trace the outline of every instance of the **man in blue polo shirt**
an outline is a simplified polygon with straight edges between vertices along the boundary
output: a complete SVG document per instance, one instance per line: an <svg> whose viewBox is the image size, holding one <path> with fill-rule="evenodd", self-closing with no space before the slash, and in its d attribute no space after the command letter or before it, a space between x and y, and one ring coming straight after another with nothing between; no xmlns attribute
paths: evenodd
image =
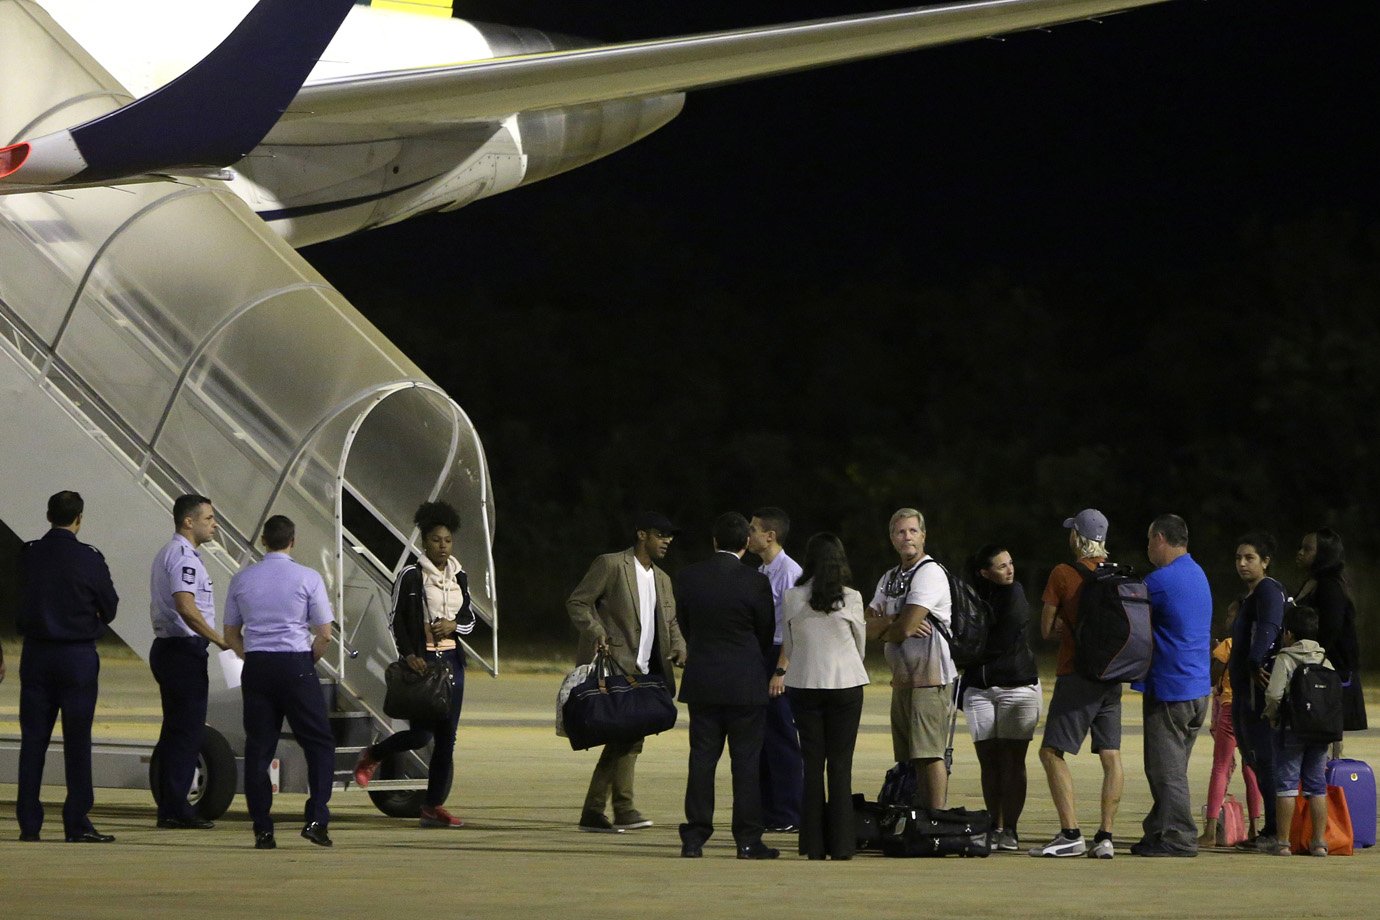
<svg viewBox="0 0 1380 920"><path fill-rule="evenodd" d="M1143 822L1144 837L1130 848L1133 856L1197 856L1197 829L1190 801L1188 767L1194 742L1206 716L1211 688L1210 671L1212 600L1206 575L1188 552L1188 528L1182 517L1166 513L1152 521L1147 534L1147 557L1158 568L1145 579L1150 599L1154 654L1147 678L1132 688L1143 691L1144 766L1154 804Z"/></svg>
<svg viewBox="0 0 1380 920"><path fill-rule="evenodd" d="M159 687L163 719L155 754L159 764L157 826L166 829L211 829L214 823L197 815L188 800L203 739L208 705L209 685L207 667L209 645L228 648L216 627L213 583L198 549L215 538L218 525L210 498L189 493L176 499L173 508L175 534L153 560L150 577L150 610L154 637L148 661Z"/></svg>
<svg viewBox="0 0 1380 920"><path fill-rule="evenodd" d="M245 662L241 680L245 742L244 789L258 849L276 849L271 812L272 790L267 771L273 757L284 717L307 759L309 793L301 835L315 845L332 846L327 830L335 750L324 699L314 666L330 645L333 615L322 578L317 572L292 560L289 554L295 543L295 524L284 515L274 515L266 521L261 540L267 552L262 560L238 572L230 582L224 619L226 641Z"/></svg>

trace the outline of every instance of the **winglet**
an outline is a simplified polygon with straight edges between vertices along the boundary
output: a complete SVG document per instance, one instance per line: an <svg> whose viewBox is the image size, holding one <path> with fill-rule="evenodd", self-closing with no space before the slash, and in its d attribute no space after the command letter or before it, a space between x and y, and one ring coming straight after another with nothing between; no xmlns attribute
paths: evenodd
<svg viewBox="0 0 1380 920"><path fill-rule="evenodd" d="M7 177L23 166L29 155L31 147L28 143L20 143L0 148L0 179Z"/></svg>
<svg viewBox="0 0 1380 920"><path fill-rule="evenodd" d="M354 0L260 0L240 24L211 53L184 74L154 92L112 112L72 128L0 150L0 181L26 185L89 185L157 174L224 166L236 162L256 146L280 118L354 4Z"/></svg>

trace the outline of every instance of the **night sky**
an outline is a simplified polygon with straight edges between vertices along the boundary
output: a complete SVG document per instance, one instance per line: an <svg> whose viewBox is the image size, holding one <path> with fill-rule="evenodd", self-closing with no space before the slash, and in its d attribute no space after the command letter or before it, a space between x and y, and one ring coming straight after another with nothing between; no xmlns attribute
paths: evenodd
<svg viewBox="0 0 1380 920"><path fill-rule="evenodd" d="M555 611L592 555L627 544L626 520L638 507L659 506L688 525L671 567L703 554L713 513L779 502L798 519L793 551L818 527L842 532L864 585L888 562L884 520L892 507L914 502L931 514L931 541L954 559L990 538L1009 539L1028 584L1064 553L1060 518L1093 503L1113 518L1113 550L1142 563L1144 526L1155 512L1177 510L1188 518L1219 594L1231 592L1233 535L1252 525L1277 529L1291 559L1302 525L1325 520L1344 529L1354 561L1375 550L1374 357L1380 214L1380 74L1373 3L1288 0L1182 0L1104 20L693 93L680 117L641 143L586 168L461 209L308 249L304 254L468 410L488 448L498 503L499 586L507 615L530 626ZM457 3L461 15L615 42L883 9L840 2L654 4L599 1Z"/></svg>

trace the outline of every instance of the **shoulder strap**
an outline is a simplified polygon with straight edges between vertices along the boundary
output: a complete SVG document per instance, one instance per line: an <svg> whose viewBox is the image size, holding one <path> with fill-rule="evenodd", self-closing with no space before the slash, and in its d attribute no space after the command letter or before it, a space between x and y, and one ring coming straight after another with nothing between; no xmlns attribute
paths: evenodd
<svg viewBox="0 0 1380 920"><path fill-rule="evenodd" d="M1094 570L1087 567L1081 564L1081 560L1070 563L1063 563L1069 565L1080 577L1083 581L1090 581L1095 580Z"/></svg>

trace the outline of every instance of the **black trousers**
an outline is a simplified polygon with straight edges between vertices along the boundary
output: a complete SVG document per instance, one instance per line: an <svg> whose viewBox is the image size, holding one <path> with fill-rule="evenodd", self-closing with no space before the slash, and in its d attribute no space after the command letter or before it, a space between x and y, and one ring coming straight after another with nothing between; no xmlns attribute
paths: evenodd
<svg viewBox="0 0 1380 920"><path fill-rule="evenodd" d="M730 751L733 791L732 830L736 844L740 847L760 842L763 830L760 790L760 759L765 721L765 705L730 705L690 704L690 746L685 805L686 822L679 827L682 843L701 846L712 834L715 799L715 773L726 740Z"/></svg>
<svg viewBox="0 0 1380 920"><path fill-rule="evenodd" d="M328 824L330 816L327 806L332 790L335 748L323 695L310 652L247 652L242 676L243 722L246 734L244 776L245 797L255 833L273 831L271 815L272 789L267 770L275 753L284 717L306 756L309 794L304 811L304 822Z"/></svg>
<svg viewBox="0 0 1380 920"><path fill-rule="evenodd" d="M46 755L57 717L61 713L67 793L62 812L65 836L77 836L92 830L88 814L93 804L91 733L98 690L99 659L93 642L61 643L29 638L24 643L21 659L19 713L21 734L16 815L22 834L39 834L45 816L39 795Z"/></svg>
<svg viewBox="0 0 1380 920"><path fill-rule="evenodd" d="M844 689L789 689L804 760L804 784L799 850L804 855L820 859L826 854L836 859L852 857L856 848L851 779L852 763L863 703L863 686Z"/></svg>
<svg viewBox="0 0 1380 920"><path fill-rule="evenodd" d="M196 817L188 799L203 739L207 710L209 686L207 667L209 641L199 637L155 638L149 657L151 669L159 685L163 716L162 726L155 750L162 766L157 818L190 819Z"/></svg>

